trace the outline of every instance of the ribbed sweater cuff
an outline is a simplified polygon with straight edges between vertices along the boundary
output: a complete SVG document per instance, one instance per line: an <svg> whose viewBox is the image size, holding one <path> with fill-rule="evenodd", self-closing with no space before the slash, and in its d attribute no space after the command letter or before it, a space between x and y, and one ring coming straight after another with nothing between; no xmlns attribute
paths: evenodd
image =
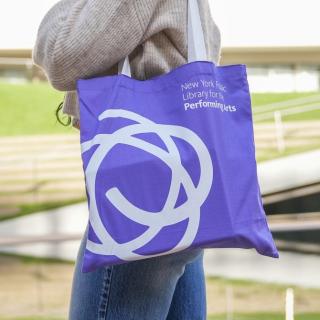
<svg viewBox="0 0 320 320"><path fill-rule="evenodd" d="M66 93L64 97L64 101L62 111L64 113L72 116L78 119L80 118L78 100L78 96L76 91L70 91Z"/></svg>

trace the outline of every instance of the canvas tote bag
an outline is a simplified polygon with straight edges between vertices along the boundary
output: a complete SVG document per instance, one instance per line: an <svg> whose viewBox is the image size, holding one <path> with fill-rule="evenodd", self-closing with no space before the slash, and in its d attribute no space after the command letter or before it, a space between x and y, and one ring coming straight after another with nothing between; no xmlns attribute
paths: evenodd
<svg viewBox="0 0 320 320"><path fill-rule="evenodd" d="M278 258L278 252L269 229L262 204L257 175L251 105L245 65L216 66L212 61L207 61L205 45L197 0L188 0L188 62L164 74L142 81L132 78L128 58L121 62L119 75L77 80L77 86L80 108L80 141L89 213L88 230L82 268L82 272L92 271L101 266L116 264L158 256L198 247L205 248L253 248L262 255Z"/></svg>

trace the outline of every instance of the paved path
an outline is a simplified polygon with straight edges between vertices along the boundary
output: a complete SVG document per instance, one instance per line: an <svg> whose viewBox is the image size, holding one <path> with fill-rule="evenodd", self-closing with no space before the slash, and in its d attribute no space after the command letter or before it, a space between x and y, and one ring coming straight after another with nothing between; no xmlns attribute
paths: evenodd
<svg viewBox="0 0 320 320"><path fill-rule="evenodd" d="M75 235L83 234L87 223L88 211L86 203L82 203L33 214L18 218L8 220L0 223L0 236L3 240L3 243L10 240L24 237L42 237L47 242L35 243L28 241L24 245L10 246L1 245L0 251L21 254L31 255L39 257L51 257L69 260L75 260L77 249L79 245L79 240L59 241L52 241L52 238L57 238L57 235L64 235L64 237L72 237Z"/></svg>
<svg viewBox="0 0 320 320"><path fill-rule="evenodd" d="M307 185L315 184L320 182L320 149L311 151L263 162L258 164L258 170L259 182L261 186L261 191L263 195L267 194Z"/></svg>

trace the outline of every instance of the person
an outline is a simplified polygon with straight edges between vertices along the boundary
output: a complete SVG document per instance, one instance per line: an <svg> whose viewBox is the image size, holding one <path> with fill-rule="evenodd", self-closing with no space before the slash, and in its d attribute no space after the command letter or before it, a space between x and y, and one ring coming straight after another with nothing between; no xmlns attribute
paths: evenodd
<svg viewBox="0 0 320 320"><path fill-rule="evenodd" d="M60 0L45 15L39 26L35 43L32 53L33 62L43 69L50 83L55 89L65 92L63 103L56 109L67 115L73 127L80 129L79 109L76 85L78 79L117 74L119 61L129 54L132 77L141 80L165 73L187 62L187 0ZM203 265L203 249L194 249L152 258L111 266L100 267L95 272L81 273L82 260L88 227L82 239L78 253L73 280L69 316L69 320L175 320L198 320L206 319L206 292ZM198 0L208 59L216 64L220 62L220 32L211 15L208 0Z"/></svg>

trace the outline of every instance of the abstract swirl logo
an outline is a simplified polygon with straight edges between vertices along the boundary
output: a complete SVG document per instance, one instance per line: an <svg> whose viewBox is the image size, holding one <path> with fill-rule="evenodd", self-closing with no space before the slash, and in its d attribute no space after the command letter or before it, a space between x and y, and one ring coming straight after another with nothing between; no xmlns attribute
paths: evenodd
<svg viewBox="0 0 320 320"><path fill-rule="evenodd" d="M91 157L85 170L87 191L89 195L90 224L101 243L92 242L89 238L87 242L87 249L95 254L116 256L124 261L135 260L176 252L189 247L195 239L199 227L201 206L205 201L211 189L213 178L213 166L209 151L203 141L191 130L182 126L155 123L149 119L138 114L124 109L109 109L100 114L99 121L108 118L123 118L132 120L136 123L125 126L110 134L98 134L92 139L81 143L81 150L83 154L97 144L98 146ZM119 243L113 239L101 220L96 202L95 183L99 167L110 150L119 143L135 147L151 154L163 161L171 170L171 181L167 198L163 207L159 212L150 212L136 206L126 199L117 187L110 188L104 196L124 215L136 223L148 226L145 232L130 241L123 243ZM134 252L148 243L160 232L163 227L173 225L188 218L188 224L184 234L173 249L152 255L141 255ZM197 155L200 166L200 177L196 186L182 164L179 151L172 137L176 137L182 139L191 145ZM133 135L142 133L156 133L166 145L167 151ZM175 207L176 205L181 185L185 188L187 200L179 206Z"/></svg>

